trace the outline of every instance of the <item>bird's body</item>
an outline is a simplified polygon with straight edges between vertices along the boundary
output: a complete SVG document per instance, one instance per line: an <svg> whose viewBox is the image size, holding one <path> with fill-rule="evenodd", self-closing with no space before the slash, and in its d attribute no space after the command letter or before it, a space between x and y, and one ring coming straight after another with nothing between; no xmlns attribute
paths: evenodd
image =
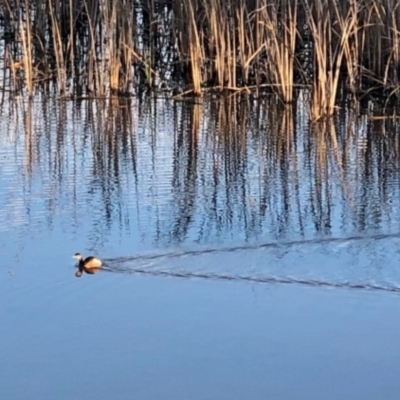
<svg viewBox="0 0 400 400"><path fill-rule="evenodd" d="M79 261L78 265L79 269L76 273L75 275L79 277L81 276L83 271L87 272L88 273L94 273L94 271L102 266L102 264L101 260L95 257L91 256L90 256L85 259L83 257L80 253L76 253L73 257Z"/></svg>

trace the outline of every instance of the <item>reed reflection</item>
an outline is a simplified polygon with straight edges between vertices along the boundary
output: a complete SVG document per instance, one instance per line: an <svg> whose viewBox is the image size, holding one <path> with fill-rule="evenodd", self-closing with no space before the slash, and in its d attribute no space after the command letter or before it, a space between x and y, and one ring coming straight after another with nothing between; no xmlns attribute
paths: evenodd
<svg viewBox="0 0 400 400"><path fill-rule="evenodd" d="M104 244L115 234L121 237L140 235L141 240L163 247L173 244L189 242L206 243L309 238L325 235L345 236L355 231L392 232L397 229L400 218L397 202L400 196L399 127L392 120L376 120L367 115L359 117L356 110L342 114L340 119L307 126L307 113L301 102L289 108L278 108L276 98L254 102L249 98L231 97L217 101L187 102L147 99L115 99L96 101L56 102L43 97L38 101L26 103L10 103L1 124L0 167L2 171L0 229L5 230L12 226L32 232L38 227L51 227L57 220L66 232L78 232L84 226L91 245L95 247Z"/></svg>

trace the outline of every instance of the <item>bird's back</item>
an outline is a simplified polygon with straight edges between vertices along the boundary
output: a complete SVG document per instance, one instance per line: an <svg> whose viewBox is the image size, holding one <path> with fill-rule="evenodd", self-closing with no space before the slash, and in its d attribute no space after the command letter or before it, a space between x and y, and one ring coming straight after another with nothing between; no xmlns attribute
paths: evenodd
<svg viewBox="0 0 400 400"><path fill-rule="evenodd" d="M83 264L85 268L97 268L101 267L102 263L98 258L91 256L89 257L87 257L83 262Z"/></svg>

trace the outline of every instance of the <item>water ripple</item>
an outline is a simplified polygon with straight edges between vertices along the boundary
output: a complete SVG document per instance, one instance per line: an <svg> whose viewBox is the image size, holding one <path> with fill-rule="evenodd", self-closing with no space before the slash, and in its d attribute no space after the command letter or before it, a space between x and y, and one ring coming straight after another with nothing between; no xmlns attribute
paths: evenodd
<svg viewBox="0 0 400 400"><path fill-rule="evenodd" d="M338 282L319 280L311 280L292 277L287 277L285 278L272 276L268 277L242 276L234 275L228 275L213 273L192 273L188 271L180 272L157 270L150 270L142 268L135 268L129 269L117 267L105 267L104 271L127 274L141 274L153 276L158 276L189 279L193 278L204 279L212 279L232 281L246 281L255 283L278 284L295 284L313 287L322 287L361 290L370 290L390 292L400 293L400 286L390 284L386 285L370 282L361 283L345 282Z"/></svg>
<svg viewBox="0 0 400 400"><path fill-rule="evenodd" d="M178 251L174 252L136 255L129 257L104 258L104 270L109 272L183 278L196 278L276 284L297 284L305 286L373 290L393 292L400 292L400 275L394 267L397 261L392 258L382 261L386 266L379 265L380 250L384 252L389 249L389 255L398 245L400 233L393 234L355 235L344 238L325 238L293 241L281 243L271 242L255 245L237 246ZM360 263L351 268L351 262L347 262L347 269L337 268L337 260L346 260L356 259ZM365 258L369 260L373 267L368 268ZM382 242L382 246L378 245L372 246L373 242ZM393 275L387 271L396 271ZM323 265L319 265L322 259Z"/></svg>

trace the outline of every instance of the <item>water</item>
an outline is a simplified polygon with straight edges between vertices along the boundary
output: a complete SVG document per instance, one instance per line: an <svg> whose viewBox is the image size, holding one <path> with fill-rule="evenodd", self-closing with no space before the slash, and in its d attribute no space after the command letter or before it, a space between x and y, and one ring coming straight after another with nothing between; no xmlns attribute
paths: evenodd
<svg viewBox="0 0 400 400"><path fill-rule="evenodd" d="M373 120L367 115L344 110L335 122L310 127L307 123L307 111L302 102L293 111L278 112L275 105L237 100L184 102L154 100L66 102L38 97L32 104L19 100L1 105L0 138L0 288L3 300L0 309L0 398L13 399L132 398L221 399L264 398L355 399L397 398L399 366L396 340L400 332L398 317L400 226L400 162L399 129L393 121ZM104 270L76 279L72 255L77 251L102 257Z"/></svg>

